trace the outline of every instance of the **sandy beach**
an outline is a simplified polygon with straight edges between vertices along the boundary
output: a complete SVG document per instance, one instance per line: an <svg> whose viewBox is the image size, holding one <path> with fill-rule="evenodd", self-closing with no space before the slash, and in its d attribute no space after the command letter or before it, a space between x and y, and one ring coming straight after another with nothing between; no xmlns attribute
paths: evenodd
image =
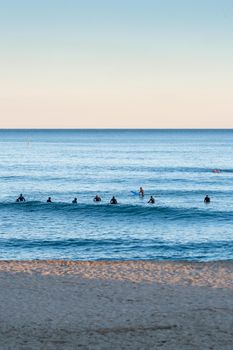
<svg viewBox="0 0 233 350"><path fill-rule="evenodd" d="M23 261L0 261L0 349L141 349L232 349L233 329L233 262L194 263L180 262L147 262L143 261L115 262Z"/></svg>

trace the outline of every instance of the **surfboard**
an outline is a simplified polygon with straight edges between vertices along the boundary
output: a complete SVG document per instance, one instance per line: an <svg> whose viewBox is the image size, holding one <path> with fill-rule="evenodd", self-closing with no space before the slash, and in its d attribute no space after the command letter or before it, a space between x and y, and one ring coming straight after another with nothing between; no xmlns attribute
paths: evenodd
<svg viewBox="0 0 233 350"><path fill-rule="evenodd" d="M134 195L138 195L138 192L136 191L131 191L131 194Z"/></svg>

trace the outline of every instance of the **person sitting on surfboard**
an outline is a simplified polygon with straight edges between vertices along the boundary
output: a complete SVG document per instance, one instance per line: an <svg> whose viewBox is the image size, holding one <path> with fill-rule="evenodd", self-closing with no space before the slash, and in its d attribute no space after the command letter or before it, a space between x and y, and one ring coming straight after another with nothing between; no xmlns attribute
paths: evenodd
<svg viewBox="0 0 233 350"><path fill-rule="evenodd" d="M48 203L52 203L52 201L51 197L48 197L47 202Z"/></svg>
<svg viewBox="0 0 233 350"><path fill-rule="evenodd" d="M77 204L77 198L75 197L72 202L73 204Z"/></svg>
<svg viewBox="0 0 233 350"><path fill-rule="evenodd" d="M117 201L115 197L113 196L111 200L110 199L110 204L117 204Z"/></svg>
<svg viewBox="0 0 233 350"><path fill-rule="evenodd" d="M93 201L98 202L102 201L101 200L101 198L98 194L94 197Z"/></svg>
<svg viewBox="0 0 233 350"><path fill-rule="evenodd" d="M148 202L148 203L153 204L155 203L155 200L153 196L151 196Z"/></svg>
<svg viewBox="0 0 233 350"><path fill-rule="evenodd" d="M210 203L210 198L207 194L204 199L205 204L206 203Z"/></svg>
<svg viewBox="0 0 233 350"><path fill-rule="evenodd" d="M142 187L140 187L139 192L139 196L144 197L144 191Z"/></svg>
<svg viewBox="0 0 233 350"><path fill-rule="evenodd" d="M25 199L21 193L20 195L16 200L16 202L25 202Z"/></svg>

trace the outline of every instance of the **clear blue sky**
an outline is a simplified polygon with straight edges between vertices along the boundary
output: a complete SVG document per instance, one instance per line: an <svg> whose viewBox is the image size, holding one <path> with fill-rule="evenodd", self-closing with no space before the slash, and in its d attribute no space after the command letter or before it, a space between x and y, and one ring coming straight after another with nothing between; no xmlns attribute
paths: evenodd
<svg viewBox="0 0 233 350"><path fill-rule="evenodd" d="M114 1L44 0L36 1L0 0L0 41L1 45L0 66L0 112L1 116L0 127L233 127L233 44L233 0L174 0Z"/></svg>

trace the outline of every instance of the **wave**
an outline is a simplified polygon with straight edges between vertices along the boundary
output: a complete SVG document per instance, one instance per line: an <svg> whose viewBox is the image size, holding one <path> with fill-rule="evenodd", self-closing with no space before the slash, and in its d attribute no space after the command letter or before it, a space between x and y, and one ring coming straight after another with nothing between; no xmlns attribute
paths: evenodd
<svg viewBox="0 0 233 350"><path fill-rule="evenodd" d="M94 203L86 204L82 203L78 204L61 203L45 203L38 201L29 201L22 203L14 203L4 202L0 203L0 210L14 211L32 212L39 213L46 213L49 215L61 214L70 215L79 215L97 217L117 217L121 219L132 217L147 219L185 220L183 219L196 220L205 219L207 220L212 219L220 221L233 221L233 210L217 210L203 204L203 208L193 207L178 207L164 206L156 204L155 205L143 204L123 204L113 205L98 203L99 204Z"/></svg>
<svg viewBox="0 0 233 350"><path fill-rule="evenodd" d="M167 259L180 260L212 260L224 258L223 260L232 259L233 241L224 240L204 242L186 242L182 243L172 241L170 242L157 239L117 239L86 239L76 238L51 240L35 239L23 239L9 238L11 239L0 238L0 243L3 251L7 250L9 254L11 251L15 252L20 251L21 254L28 250L32 256L43 258L46 256L59 257L64 259L64 253L67 259L76 260L135 260L162 260ZM111 252L111 254L106 257L106 252ZM62 254L57 256L57 253Z"/></svg>

